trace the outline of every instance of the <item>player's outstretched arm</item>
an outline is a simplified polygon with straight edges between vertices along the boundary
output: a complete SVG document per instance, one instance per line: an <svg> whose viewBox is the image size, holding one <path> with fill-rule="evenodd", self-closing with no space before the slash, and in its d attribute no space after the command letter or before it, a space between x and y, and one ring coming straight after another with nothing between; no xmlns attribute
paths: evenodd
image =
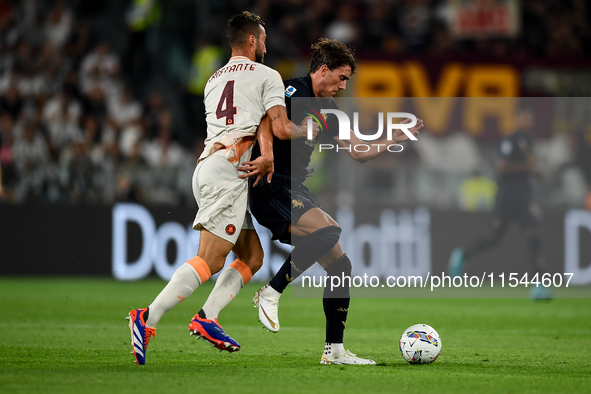
<svg viewBox="0 0 591 394"><path fill-rule="evenodd" d="M290 140L298 138L302 138L307 136L307 118L299 125L292 123L288 118L285 106L278 105L271 108L267 111L267 116L269 119L272 131L272 134L281 140ZM314 123L312 124L314 138L319 131L319 127L318 124Z"/></svg>
<svg viewBox="0 0 591 394"><path fill-rule="evenodd" d="M396 129L392 134L393 141L386 138L374 141L370 144L366 143L358 138L355 133L351 132L349 140L341 140L337 136L332 139L345 149L353 159L359 162L364 163L378 156L387 151L386 146L393 144L398 144L410 140L410 137L400 129ZM415 137L419 134L419 130L424 126L422 119L417 119L417 124L413 127L407 130ZM370 149L366 151L360 152L355 151L352 147L359 144L369 145ZM409 123L411 119L406 119L400 123Z"/></svg>
<svg viewBox="0 0 591 394"><path fill-rule="evenodd" d="M247 173L239 176L240 179L251 177L256 175L257 177L252 187L256 187L266 174L267 178L267 182L271 183L271 179L274 172L273 139L269 116L265 116L261 122L257 130L257 139L261 152L261 156L254 160L243 162L241 167L236 168L240 171L247 171Z"/></svg>

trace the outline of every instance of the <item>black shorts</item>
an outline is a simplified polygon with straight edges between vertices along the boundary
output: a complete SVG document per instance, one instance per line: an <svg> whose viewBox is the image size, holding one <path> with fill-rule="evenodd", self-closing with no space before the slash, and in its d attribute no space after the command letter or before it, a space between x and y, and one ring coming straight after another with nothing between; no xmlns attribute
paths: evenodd
<svg viewBox="0 0 591 394"><path fill-rule="evenodd" d="M501 226L503 227L513 222L517 222L523 228L535 227L541 224L542 218L542 212L540 207L532 198L525 196L518 196L507 194L499 194L496 199L492 217L492 226L496 228Z"/></svg>
<svg viewBox="0 0 591 394"><path fill-rule="evenodd" d="M255 178L250 178L249 199L250 211L260 224L272 231L272 240L278 240L283 243L291 244L291 237L288 229L290 224L298 221L301 216L312 208L322 208L311 196L308 189L303 185L298 185L297 189L292 191L291 178L278 174L274 174L271 183L267 183L266 176L256 187L252 187Z"/></svg>

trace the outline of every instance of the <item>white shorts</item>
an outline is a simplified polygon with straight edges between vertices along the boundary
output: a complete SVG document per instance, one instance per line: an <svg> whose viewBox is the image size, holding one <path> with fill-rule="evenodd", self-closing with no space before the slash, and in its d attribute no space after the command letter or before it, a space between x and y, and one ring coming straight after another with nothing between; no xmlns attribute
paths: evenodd
<svg viewBox="0 0 591 394"><path fill-rule="evenodd" d="M248 196L248 179L238 179L239 173L234 165L226 159L224 148L198 163L193 175L192 182L193 193L199 209L192 227L197 230L204 229L235 245L241 230L254 229L252 218L247 210Z"/></svg>

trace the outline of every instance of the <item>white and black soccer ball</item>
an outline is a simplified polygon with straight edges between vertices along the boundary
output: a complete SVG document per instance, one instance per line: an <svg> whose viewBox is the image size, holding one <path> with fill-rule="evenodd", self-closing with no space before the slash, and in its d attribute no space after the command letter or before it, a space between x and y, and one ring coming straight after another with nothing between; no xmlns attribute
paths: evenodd
<svg viewBox="0 0 591 394"><path fill-rule="evenodd" d="M442 346L440 336L431 326L424 324L416 324L406 329L401 336L399 343L399 347L402 355L405 360L412 364L428 364L434 362L440 354Z"/></svg>

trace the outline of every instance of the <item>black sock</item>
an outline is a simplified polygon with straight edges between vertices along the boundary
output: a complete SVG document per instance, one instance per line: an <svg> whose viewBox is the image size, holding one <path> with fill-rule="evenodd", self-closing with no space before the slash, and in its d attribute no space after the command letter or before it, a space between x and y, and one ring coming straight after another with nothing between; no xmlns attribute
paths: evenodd
<svg viewBox="0 0 591 394"><path fill-rule="evenodd" d="M337 276L340 280L339 286L332 288L330 284L334 283L328 278L327 285L324 290L323 300L323 304L326 321L326 342L331 343L343 343L344 332L350 303L350 282L352 266L348 257L344 255L325 268L328 276ZM343 280L343 277L348 277L348 280Z"/></svg>
<svg viewBox="0 0 591 394"><path fill-rule="evenodd" d="M300 275L310 267L321 257L328 253L338 242L341 231L339 227L333 226L329 226L316 231L302 240L292 251L285 262L275 275L270 282L271 287L280 293L282 293L289 283Z"/></svg>
<svg viewBox="0 0 591 394"><path fill-rule="evenodd" d="M206 315L203 309L201 309L198 313L199 317L203 319L207 319Z"/></svg>
<svg viewBox="0 0 591 394"><path fill-rule="evenodd" d="M291 273L291 263L292 255L291 252L287 259L274 276L269 283L271 287L280 293L282 293L287 286L293 279L290 275Z"/></svg>
<svg viewBox="0 0 591 394"><path fill-rule="evenodd" d="M343 343L344 332L350 303L350 298L323 298L323 304L326 320L326 342L331 343Z"/></svg>

